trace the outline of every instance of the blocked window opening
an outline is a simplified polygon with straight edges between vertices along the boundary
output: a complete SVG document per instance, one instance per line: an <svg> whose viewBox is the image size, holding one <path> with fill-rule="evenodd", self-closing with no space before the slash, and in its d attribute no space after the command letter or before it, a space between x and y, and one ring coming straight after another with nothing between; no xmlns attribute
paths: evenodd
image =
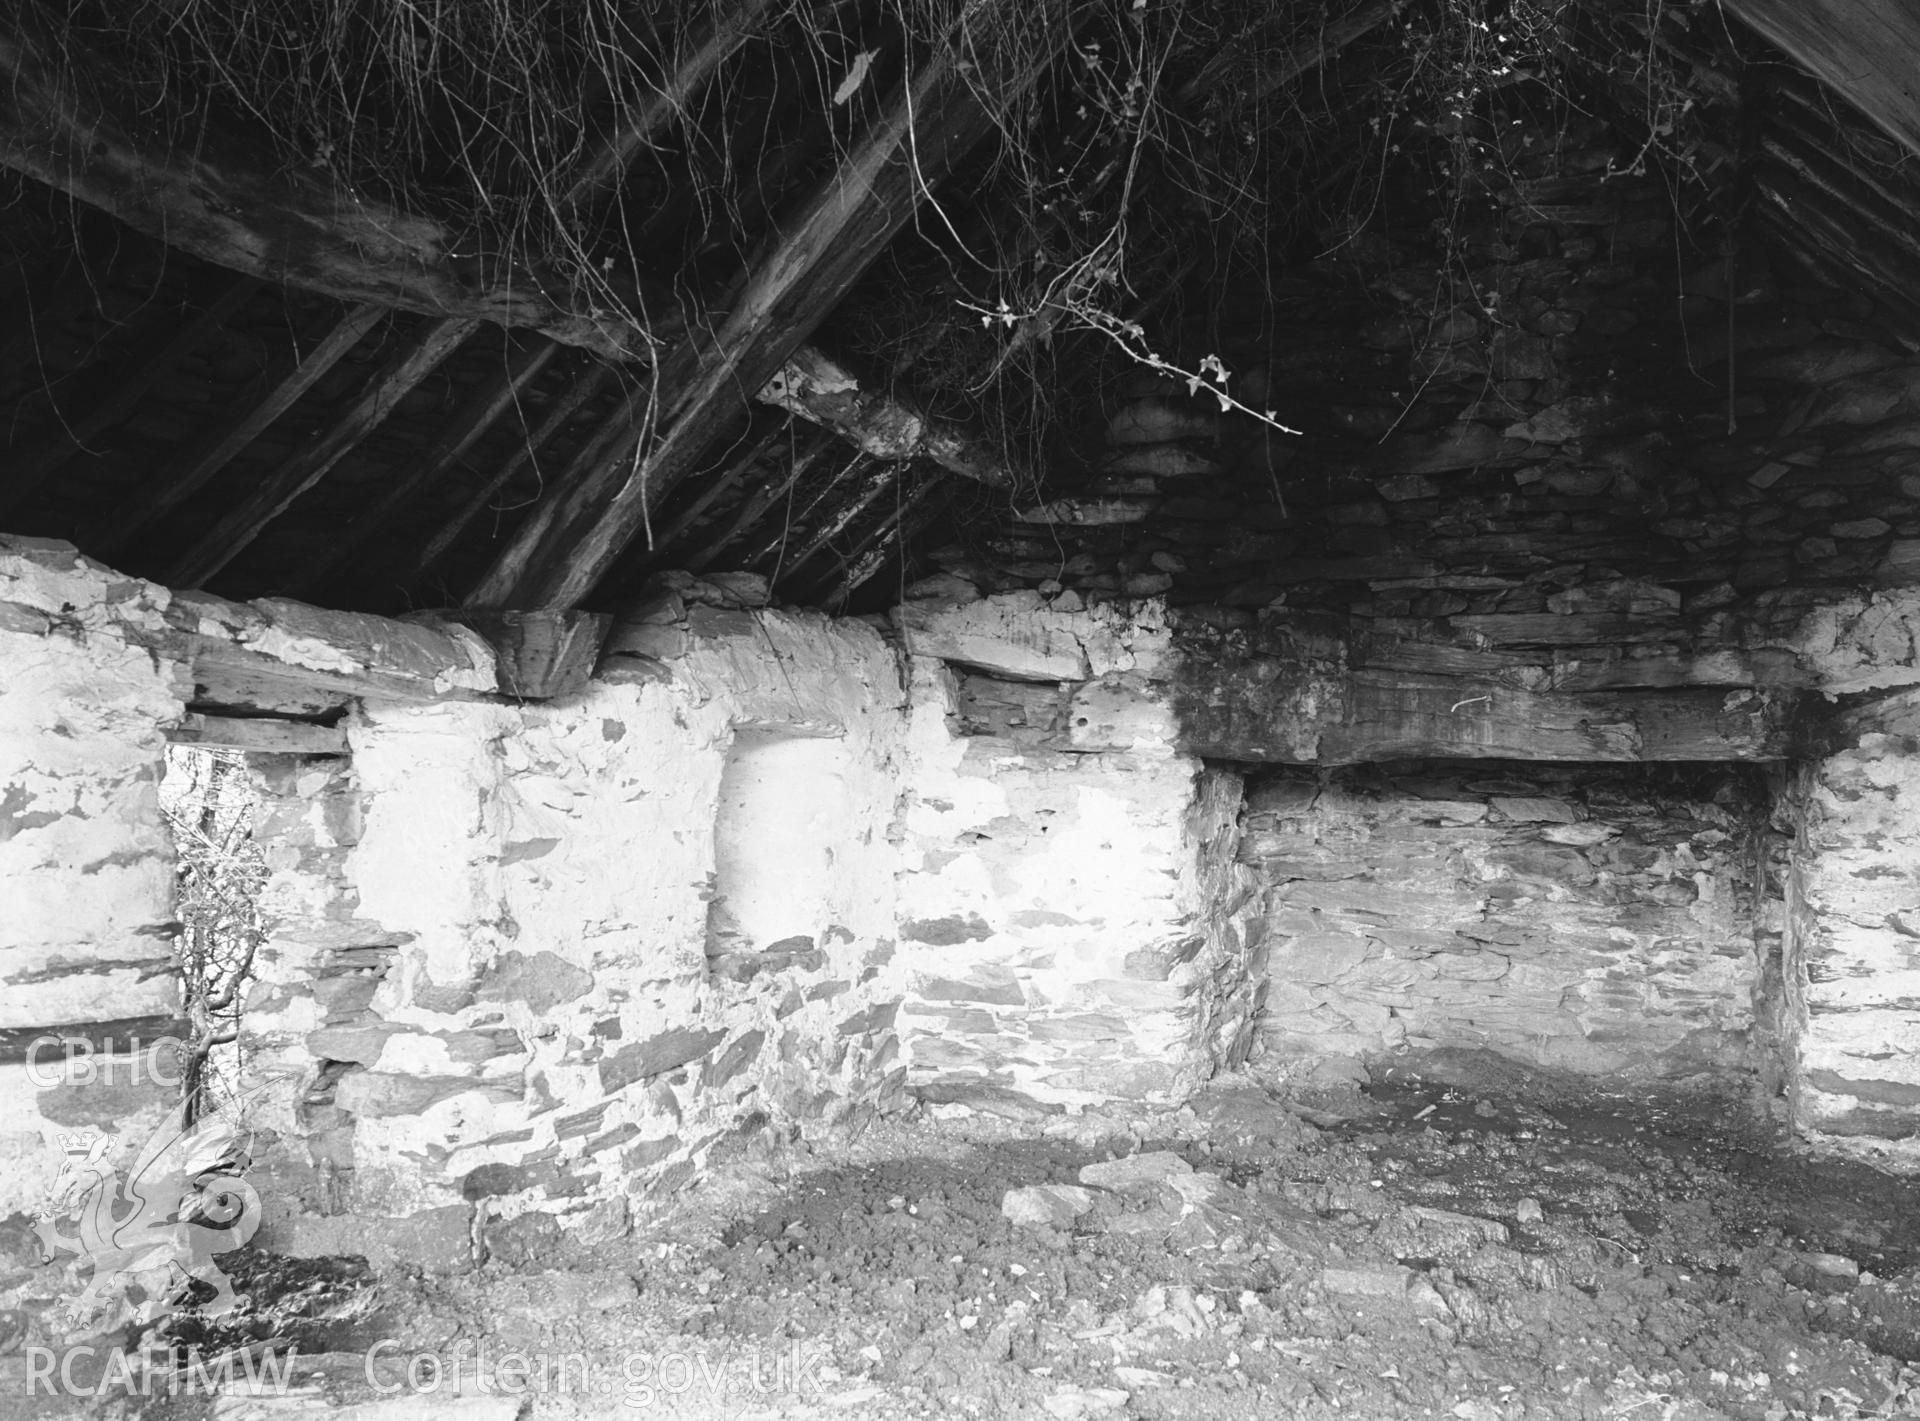
<svg viewBox="0 0 1920 1421"><path fill-rule="evenodd" d="M722 774L715 826L715 876L708 916L707 951L716 968L724 971L748 961L757 967L818 956L824 931L833 923L844 847L854 834L848 784L851 756L844 740L775 730L737 729Z"/></svg>

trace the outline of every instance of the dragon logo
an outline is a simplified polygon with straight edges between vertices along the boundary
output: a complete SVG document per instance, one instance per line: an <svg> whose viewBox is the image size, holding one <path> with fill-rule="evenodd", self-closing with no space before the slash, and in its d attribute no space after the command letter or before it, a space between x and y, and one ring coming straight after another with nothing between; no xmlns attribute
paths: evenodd
<svg viewBox="0 0 1920 1421"><path fill-rule="evenodd" d="M258 1227L261 1205L256 1191L240 1177L246 1162L237 1131L219 1115L190 1123L176 1110L142 1145L123 1178L107 1161L119 1136L88 1133L62 1136L63 1164L35 1224L47 1265L69 1253L77 1266L92 1265L86 1289L60 1310L68 1324L108 1329L160 1320L179 1304L190 1281L204 1283L216 1296L197 1310L216 1317L236 1304L231 1284L213 1258L246 1244ZM71 1220L75 1231L63 1234L60 1223Z"/></svg>

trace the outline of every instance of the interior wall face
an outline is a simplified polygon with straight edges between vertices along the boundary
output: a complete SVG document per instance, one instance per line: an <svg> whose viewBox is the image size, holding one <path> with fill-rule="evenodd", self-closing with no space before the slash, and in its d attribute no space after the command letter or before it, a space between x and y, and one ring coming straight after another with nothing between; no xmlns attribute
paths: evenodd
<svg viewBox="0 0 1920 1421"><path fill-rule="evenodd" d="M1755 1037L1763 972L1755 935L1755 848L1766 810L1755 776L1730 770L1573 768L1503 763L1472 767L1416 763L1267 779L1250 796L1242 853L1270 885L1271 978L1262 1042L1274 1055L1386 1057L1410 1048L1485 1048L1526 1064L1591 1075L1742 1080L1773 1042Z"/></svg>
<svg viewBox="0 0 1920 1421"><path fill-rule="evenodd" d="M180 712L178 668L156 661L132 634L160 624L154 588L129 580L90 577L22 540L20 554L0 560L0 983L0 1218L45 1191L62 1164L64 1135L154 1127L170 1102L170 1088L134 1060L178 1028L179 995L170 970L174 852L157 793L165 744L159 727Z"/></svg>
<svg viewBox="0 0 1920 1421"><path fill-rule="evenodd" d="M1254 960L1261 934L1251 876L1232 861L1241 777L1171 750L1159 705L1160 730L1097 750L1064 749L1046 724L1001 725L997 734L955 734L959 691L953 671L935 658L916 658L913 684L916 758L899 881L902 953L912 973L900 1023L920 1090L961 1092L984 1085L1045 1102L1178 1098L1248 1050ZM1044 690L1064 702L1069 691L1056 684Z"/></svg>
<svg viewBox="0 0 1920 1421"><path fill-rule="evenodd" d="M1846 722L1847 748L1809 763L1796 778L1797 832L1792 846L1786 962L1794 1043L1791 1097L1795 1128L1824 1146L1884 1163L1920 1166L1920 704L1910 690L1855 709Z"/></svg>
<svg viewBox="0 0 1920 1421"><path fill-rule="evenodd" d="M256 1068L278 1100L304 1102L286 1121L289 1197L265 1238L296 1251L340 1251L368 1216L413 1220L394 1247L464 1260L474 1202L507 1216L538 1207L589 1231L624 1227L629 1191L670 1192L735 1128L835 1120L897 1097L890 845L904 727L894 655L868 627L821 618L695 609L694 631L673 671L596 682L583 695L553 704L368 706L352 724L351 807L331 813L306 790L315 836L352 841L285 862L287 904L248 1020L264 1044ZM750 743L759 787L801 791L807 812L780 827L805 835L812 916L774 943L751 941L721 961L708 952L717 873L757 913L794 884L779 838L719 840L727 766ZM292 902L326 859L339 891L299 910ZM803 746L800 783L779 783L779 746ZM314 930L325 919L351 901L351 923Z"/></svg>

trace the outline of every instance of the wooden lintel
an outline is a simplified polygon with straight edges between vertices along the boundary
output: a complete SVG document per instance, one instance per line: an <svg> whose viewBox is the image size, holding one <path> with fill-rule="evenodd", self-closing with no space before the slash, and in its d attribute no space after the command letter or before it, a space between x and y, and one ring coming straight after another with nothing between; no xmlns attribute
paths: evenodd
<svg viewBox="0 0 1920 1421"><path fill-rule="evenodd" d="M279 595L303 596L384 527L397 512L438 479L482 437L547 365L560 347L542 338L507 362L468 397L433 444L410 462L410 467L393 478L384 493L340 530L322 550L278 589Z"/></svg>
<svg viewBox="0 0 1920 1421"><path fill-rule="evenodd" d="M1792 720L1799 698L1791 693L1696 688L1581 694L1519 691L1498 683L1356 673L1349 683L1345 716L1320 731L1318 763L1341 764L1423 757L1484 758L1578 762L1773 761L1786 759L1792 751Z"/></svg>
<svg viewBox="0 0 1920 1421"><path fill-rule="evenodd" d="M229 269L358 303L538 330L555 340L617 359L651 359L652 339L630 312L591 310L569 289L525 268L491 273L453 255L458 242L437 222L384 207L336 180L228 148L209 134L193 147L167 148L132 135L120 121L77 91L74 73L113 73L111 64L70 53L58 58L41 52L15 20L0 31L0 163L110 214L151 237ZM645 303L650 310L671 308L665 299Z"/></svg>
<svg viewBox="0 0 1920 1421"><path fill-rule="evenodd" d="M583 688L590 678L613 619L609 615L577 612L503 612L454 612L445 615L479 635L494 650L500 693L522 699L549 699L569 695Z"/></svg>
<svg viewBox="0 0 1920 1421"><path fill-rule="evenodd" d="M836 432L876 459L898 461L924 457L955 473L994 486L1009 486L1015 480L1005 460L970 431L926 415L911 401L885 392L863 389L855 375L817 349L805 346L797 348L756 397Z"/></svg>
<svg viewBox="0 0 1920 1421"><path fill-rule="evenodd" d="M155 474L137 497L88 535L85 542L94 556L109 557L120 551L139 530L203 487L291 407L303 394L368 334L388 313L380 306L368 304L349 310L314 348L304 355L288 356L268 380L264 397L195 446L171 466Z"/></svg>
<svg viewBox="0 0 1920 1421"><path fill-rule="evenodd" d="M1693 687L1587 692L1532 690L1494 679L1348 667L1312 655L1248 656L1210 646L1187 655L1175 707L1183 749L1199 755L1255 762L1335 765L1433 757L1603 763L1670 761L1779 761L1795 754L1802 715L1801 692L1743 687Z"/></svg>
<svg viewBox="0 0 1920 1421"><path fill-rule="evenodd" d="M189 713L181 724L165 731L165 738L171 743L244 752L307 755L346 755L349 750L345 725L327 725L268 716L242 718Z"/></svg>
<svg viewBox="0 0 1920 1421"><path fill-rule="evenodd" d="M175 587L196 588L218 572L299 496L326 475L337 463L386 418L397 401L437 367L479 324L474 319L445 317L427 322L393 355L334 426L273 473L214 526L176 562L166 580Z"/></svg>
<svg viewBox="0 0 1920 1421"><path fill-rule="evenodd" d="M917 210L928 189L993 128L998 115L981 101L982 93L1008 105L1031 84L1053 53L1044 48L1009 66L977 56L974 72L963 72L956 56L969 47L956 35L895 95L884 114L757 262L717 332L682 353L693 374L686 382L671 381L666 434L649 448L640 447L647 432L638 419L587 476L555 494L526 522L469 598L468 605L567 608L585 599L646 524L651 508L697 466L712 445L743 421L742 392L758 391L769 381ZM999 21L1002 4L985 6L976 22L984 28ZM1068 27L1059 23L1048 30L1064 44Z"/></svg>
<svg viewBox="0 0 1920 1421"><path fill-rule="evenodd" d="M279 598L240 603L198 592L180 592L169 602L165 615L177 640L171 654L188 661L194 689L188 701L199 712L308 717L323 715L358 698L414 704L491 698L498 688L496 658L490 646L471 629L427 619L398 621L368 614L327 610Z"/></svg>

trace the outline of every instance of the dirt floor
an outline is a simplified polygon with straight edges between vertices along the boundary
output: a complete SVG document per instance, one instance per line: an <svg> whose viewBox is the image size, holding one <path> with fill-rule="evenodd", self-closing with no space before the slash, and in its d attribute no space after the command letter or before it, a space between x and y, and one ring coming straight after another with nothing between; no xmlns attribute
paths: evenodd
<svg viewBox="0 0 1920 1421"><path fill-rule="evenodd" d="M488 1421L606 1415L1099 1417L1740 1418L1920 1416L1920 1183L1797 1155L1725 1102L1584 1094L1457 1068L1283 1099L1254 1079L1223 1082L1183 1109L1047 1113L1001 1097L938 1105L871 1126L836 1162L766 1140L714 1168L674 1211L593 1249L503 1230L498 1257L464 1276L375 1279L351 1264L254 1265L254 1308L207 1342L299 1345L288 1395L223 1396L211 1413L229 1421L343 1413L374 1421ZM155 1419L208 1415L205 1398L181 1396L113 1408Z"/></svg>

